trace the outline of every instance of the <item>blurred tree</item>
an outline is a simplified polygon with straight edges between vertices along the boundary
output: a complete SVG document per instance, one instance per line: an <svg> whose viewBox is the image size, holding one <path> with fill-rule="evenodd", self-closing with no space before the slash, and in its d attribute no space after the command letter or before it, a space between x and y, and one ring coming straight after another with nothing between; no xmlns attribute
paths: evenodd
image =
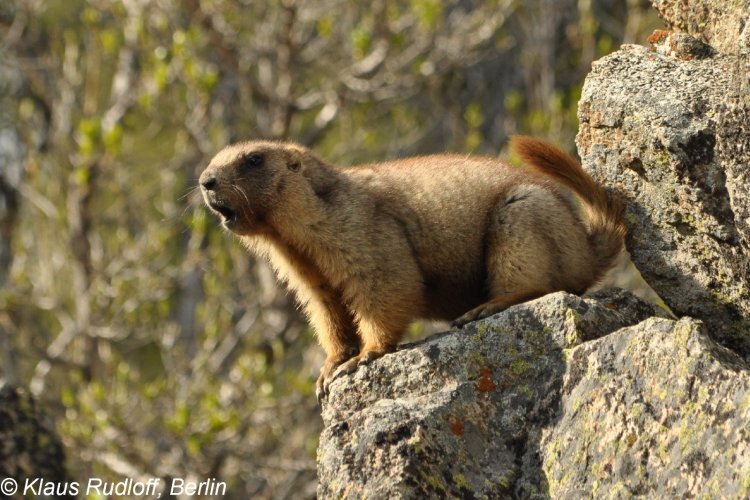
<svg viewBox="0 0 750 500"><path fill-rule="evenodd" d="M24 149L18 132L17 99L22 86L22 76L14 58L0 46L0 291L0 353L4 368L3 373L6 381L14 384L18 382L14 349L10 339L10 333L13 328L13 322L3 305L8 298L5 292L10 267L13 260L12 243L19 209L19 192L22 182ZM3 8L0 12L0 17L7 17L11 13Z"/></svg>
<svg viewBox="0 0 750 500"><path fill-rule="evenodd" d="M342 0L253 2L249 0L21 0L0 10L0 160L0 274L0 333L4 376L15 376L59 410L61 431L77 477L214 478L229 482L232 497L311 497L315 491L315 449L320 425L311 386L322 358L306 326L265 265L251 259L201 208L194 181L211 156L227 142L251 138L289 138L312 147L332 162L349 163L444 149L496 153L512 132L545 134L570 147L575 133L575 106L589 62L626 40L640 39L645 0L566 0L564 9L546 0L377 0L367 3Z"/></svg>

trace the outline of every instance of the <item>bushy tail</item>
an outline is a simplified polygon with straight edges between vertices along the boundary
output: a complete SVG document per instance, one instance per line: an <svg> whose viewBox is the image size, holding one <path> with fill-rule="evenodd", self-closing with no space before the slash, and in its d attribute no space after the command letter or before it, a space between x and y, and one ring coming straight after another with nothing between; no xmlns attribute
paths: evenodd
<svg viewBox="0 0 750 500"><path fill-rule="evenodd" d="M626 229L622 219L624 207L621 199L612 196L586 172L574 158L549 143L526 136L512 136L510 147L526 164L554 179L571 189L583 200L583 218L588 227L588 233L593 249L595 261L592 263L598 280L614 264L617 257L624 247L624 240Z"/></svg>

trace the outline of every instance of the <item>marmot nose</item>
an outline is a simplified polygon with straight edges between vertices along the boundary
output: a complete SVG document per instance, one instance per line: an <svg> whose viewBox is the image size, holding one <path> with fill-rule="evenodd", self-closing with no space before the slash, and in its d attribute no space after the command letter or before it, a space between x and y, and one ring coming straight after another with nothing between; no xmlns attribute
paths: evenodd
<svg viewBox="0 0 750 500"><path fill-rule="evenodd" d="M200 183L202 187L206 190L211 190L215 187L217 182L215 177L213 176L207 176L206 178L201 180Z"/></svg>

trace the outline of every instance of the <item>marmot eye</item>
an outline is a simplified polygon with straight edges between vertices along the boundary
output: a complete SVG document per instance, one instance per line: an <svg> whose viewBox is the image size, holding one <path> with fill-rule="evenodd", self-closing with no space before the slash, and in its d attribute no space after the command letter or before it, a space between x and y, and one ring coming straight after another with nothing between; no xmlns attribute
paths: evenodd
<svg viewBox="0 0 750 500"><path fill-rule="evenodd" d="M257 154L253 153L255 154L250 154L245 156L242 160L242 165L249 167L260 167L263 163L263 157L261 154Z"/></svg>

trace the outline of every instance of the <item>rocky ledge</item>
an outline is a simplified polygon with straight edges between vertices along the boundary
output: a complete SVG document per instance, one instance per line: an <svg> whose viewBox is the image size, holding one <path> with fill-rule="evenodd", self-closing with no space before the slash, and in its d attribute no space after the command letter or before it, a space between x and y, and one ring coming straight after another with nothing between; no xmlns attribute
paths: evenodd
<svg viewBox="0 0 750 500"><path fill-rule="evenodd" d="M319 497L340 498L419 498L449 495L463 498L534 497L568 497L639 494L679 496L714 491L740 496L750 494L750 372L744 360L711 340L700 322L690 319L676 321L624 291L609 291L586 299L560 292L510 308L501 314L403 348L335 381L323 409L324 428L318 453Z"/></svg>

